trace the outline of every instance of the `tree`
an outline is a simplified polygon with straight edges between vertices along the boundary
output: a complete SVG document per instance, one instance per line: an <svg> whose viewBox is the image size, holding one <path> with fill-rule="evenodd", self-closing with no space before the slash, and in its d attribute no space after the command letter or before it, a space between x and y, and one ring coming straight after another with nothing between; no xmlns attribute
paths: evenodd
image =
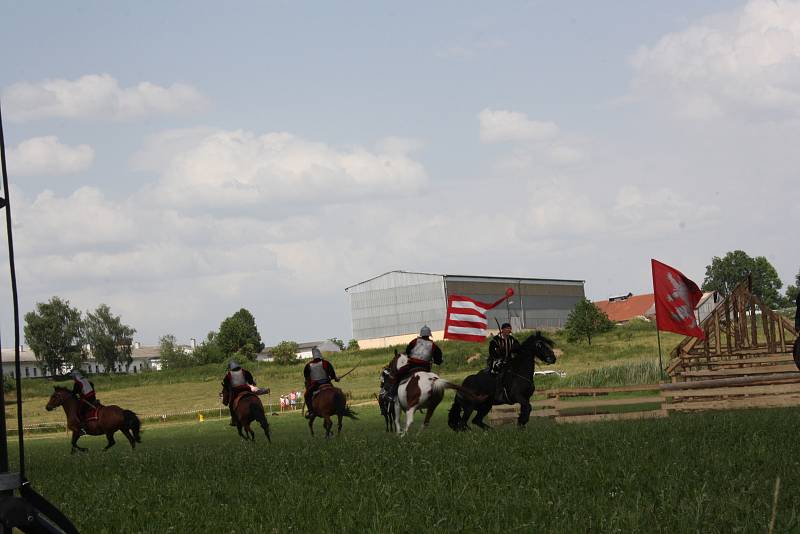
<svg viewBox="0 0 800 534"><path fill-rule="evenodd" d="M338 338L334 337L333 338L329 338L329 340L338 346L340 350L344 351L345 350L345 346L344 341Z"/></svg>
<svg viewBox="0 0 800 534"><path fill-rule="evenodd" d="M110 308L105 304L101 304L93 313L87 312L85 322L84 339L96 361L101 363L107 372L112 371L118 364L126 367L133 361L131 356L133 336L136 330L129 326L122 323L120 317L112 314Z"/></svg>
<svg viewBox="0 0 800 534"><path fill-rule="evenodd" d="M299 345L293 341L281 341L278 345L271 349L271 354L275 362L282 365L290 364L296 362L296 355L299 349Z"/></svg>
<svg viewBox="0 0 800 534"><path fill-rule="evenodd" d="M225 354L216 342L216 332L212 331L208 333L206 340L200 343L195 349L193 354L193 358L197 364L218 363L225 361Z"/></svg>
<svg viewBox="0 0 800 534"><path fill-rule="evenodd" d="M172 369L188 367L194 363L192 357L184 352L182 348L178 346L175 336L170 333L161 337L159 341L159 354L164 368L168 369Z"/></svg>
<svg viewBox="0 0 800 534"><path fill-rule="evenodd" d="M705 291L716 291L725 296L729 295L735 287L752 272L752 292L761 298L766 305L773 309L781 307L783 300L779 291L783 285L775 269L764 256L752 258L743 251L735 250L726 254L723 258L713 257L711 264L707 266L702 288Z"/></svg>
<svg viewBox="0 0 800 534"><path fill-rule="evenodd" d="M357 340L355 339L350 339L348 342L346 349L348 351L356 351L360 350L360 348Z"/></svg>
<svg viewBox="0 0 800 534"><path fill-rule="evenodd" d="M584 338L588 339L588 344L591 345L591 338L596 334L609 331L613 328L613 323L605 313L587 299L583 298L576 305L574 309L570 312L565 325L565 330L567 334L567 339L571 342L579 341Z"/></svg>
<svg viewBox="0 0 800 534"><path fill-rule="evenodd" d="M24 334L26 342L32 349L37 360L46 371L53 375L59 374L65 364L71 367L79 366L83 359L81 344L83 325L80 312L75 308L70 307L69 302L54 295L48 303L37 303L35 311L28 312L25 316Z"/></svg>
<svg viewBox="0 0 800 534"><path fill-rule="evenodd" d="M800 271L799 271L795 278L795 285L788 285L786 290L785 297L785 307L793 307L797 301L798 293L800 293Z"/></svg>
<svg viewBox="0 0 800 534"><path fill-rule="evenodd" d="M253 316L248 310L242 308L232 316L225 319L220 326L219 332L216 336L216 343L226 357L243 356L250 360L254 359L256 354L262 351L264 347ZM246 347L249 343L250 347Z"/></svg>

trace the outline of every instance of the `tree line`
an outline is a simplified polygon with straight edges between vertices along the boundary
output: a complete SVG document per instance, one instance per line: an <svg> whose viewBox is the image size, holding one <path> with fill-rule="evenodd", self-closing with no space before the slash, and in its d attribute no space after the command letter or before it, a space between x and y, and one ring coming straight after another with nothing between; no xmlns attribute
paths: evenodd
<svg viewBox="0 0 800 534"><path fill-rule="evenodd" d="M123 323L120 317L112 313L110 307L105 304L99 305L96 310L83 314L76 308L71 307L68 301L55 296L45 303L37 303L35 310L24 315L24 335L27 344L34 353L38 362L45 372L53 375L60 374L64 368L77 368L91 357L108 371L121 367L127 367L132 361L132 346L135 329Z"/></svg>
<svg viewBox="0 0 800 534"><path fill-rule="evenodd" d="M727 253L724 257L712 257L711 263L706 266L705 275L701 289L705 292L715 291L723 297L728 296L739 283L751 275L752 291L771 309L791 308L796 304L800 290L800 269L795 277L794 284L789 284L784 294L779 293L783 285L776 271L765 256L751 257L742 250L735 250ZM573 342L586 339L590 345L592 337L612 329L613 323L606 314L587 299L583 298L570 313L565 324L565 331L569 340Z"/></svg>

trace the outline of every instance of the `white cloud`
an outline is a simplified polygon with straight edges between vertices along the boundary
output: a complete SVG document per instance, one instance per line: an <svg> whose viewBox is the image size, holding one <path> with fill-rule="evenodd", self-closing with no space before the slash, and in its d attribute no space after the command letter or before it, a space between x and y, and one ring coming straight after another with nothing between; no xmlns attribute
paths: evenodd
<svg viewBox="0 0 800 534"><path fill-rule="evenodd" d="M8 163L11 173L22 175L64 174L81 172L89 168L94 158L94 151L90 146L85 144L74 146L62 144L56 136L34 137L22 142L15 148L10 148L8 152Z"/></svg>
<svg viewBox="0 0 800 534"><path fill-rule="evenodd" d="M665 35L656 44L640 48L631 60L635 70L631 98L670 103L677 116L698 119L735 115L776 117L800 115L800 3L795 1L751 0L745 6L732 12L709 18L682 31Z"/></svg>
<svg viewBox="0 0 800 534"><path fill-rule="evenodd" d="M349 201L373 196L415 193L428 180L424 167L407 154L415 145L408 140L385 139L375 151L358 146L341 149L323 143L309 141L288 133L271 133L260 135L244 131L220 131L198 134L198 130L164 134L159 138L168 139L173 151L165 154L161 142L149 143L141 155L141 160L155 166L161 177L154 191L156 200L165 205L189 207L195 206L239 207L276 205L285 202L315 203Z"/></svg>
<svg viewBox="0 0 800 534"><path fill-rule="evenodd" d="M50 118L95 119L123 120L163 114L187 113L199 110L206 106L206 100L197 89L189 85L176 83L166 87L143 81L132 87L122 88L116 79L107 74L84 75L76 80L50 79L35 83L25 82L15 83L3 91L3 100L9 119L15 121L25 121Z"/></svg>
<svg viewBox="0 0 800 534"><path fill-rule="evenodd" d="M478 114L480 126L480 137L482 142L489 143L524 141L543 141L553 139L559 132L558 126L552 122L535 121L530 119L523 113L504 110L494 110L486 108Z"/></svg>

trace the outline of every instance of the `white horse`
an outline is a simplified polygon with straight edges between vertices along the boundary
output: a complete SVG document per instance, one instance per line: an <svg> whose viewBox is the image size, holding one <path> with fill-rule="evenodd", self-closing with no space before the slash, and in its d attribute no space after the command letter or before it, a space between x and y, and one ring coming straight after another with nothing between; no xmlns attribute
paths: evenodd
<svg viewBox="0 0 800 534"><path fill-rule="evenodd" d="M397 391L397 397L394 403L395 416L394 421L397 433L402 436L407 433L413 422L415 412L420 409L427 409L423 424L423 428L427 427L436 408L442 400L446 389L453 389L459 391L467 397L473 398L474 396L471 392L459 386L441 378L436 373L419 371L401 381ZM397 354L392 363L395 370L402 367L409 361L405 354ZM400 414L405 414L404 424L401 424Z"/></svg>

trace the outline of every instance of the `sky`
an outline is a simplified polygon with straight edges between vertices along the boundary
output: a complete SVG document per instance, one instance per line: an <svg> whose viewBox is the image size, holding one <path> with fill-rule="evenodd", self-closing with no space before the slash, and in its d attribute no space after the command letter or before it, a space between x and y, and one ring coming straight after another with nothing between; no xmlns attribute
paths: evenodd
<svg viewBox="0 0 800 534"><path fill-rule="evenodd" d="M56 295L85 313L104 303L138 332L134 339L150 346L169 333L182 343L201 338L242 307L252 311L265 344L352 337L346 287L392 270L474 275L581 279L591 300L652 291L649 258L658 258L701 284L710 259L736 249L768 258L785 284L792 283L800 265L793 229L800 227L800 149L800 2L777 0L674 2L368 2L23 2L0 0L0 100L5 134L21 316ZM0 283L0 336L3 346L14 345L9 282Z"/></svg>

